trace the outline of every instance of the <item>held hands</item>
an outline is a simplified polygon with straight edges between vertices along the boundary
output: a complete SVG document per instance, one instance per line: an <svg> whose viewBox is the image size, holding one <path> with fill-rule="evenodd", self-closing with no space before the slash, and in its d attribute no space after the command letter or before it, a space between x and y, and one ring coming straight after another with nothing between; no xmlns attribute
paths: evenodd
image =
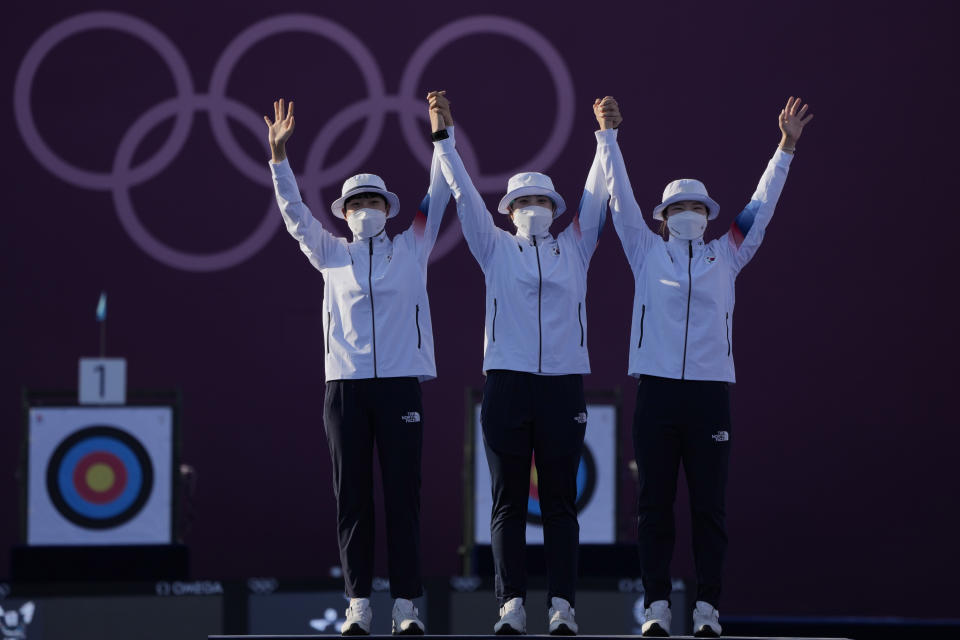
<svg viewBox="0 0 960 640"><path fill-rule="evenodd" d="M282 98L274 102L275 119L272 123L268 116L263 116L268 128L268 138L272 155L272 161L277 164L286 158L285 144L292 134L295 126L294 117L294 102L290 102L285 116L284 112L284 102Z"/></svg>
<svg viewBox="0 0 960 640"><path fill-rule="evenodd" d="M813 114L806 115L809 105L805 104L801 107L801 98L791 96L787 101L786 105L779 115L779 127L782 133L782 138L779 147L788 153L792 153L795 149L796 143L802 133L803 129L808 122L814 118Z"/></svg>
<svg viewBox="0 0 960 640"><path fill-rule="evenodd" d="M622 123L622 118L617 101L612 96L607 96L601 99L596 99L593 105L594 114L602 130L617 128Z"/></svg>
<svg viewBox="0 0 960 640"><path fill-rule="evenodd" d="M450 108L450 102L445 96L446 91L432 91L427 94L427 99L429 106L429 112L432 130L434 133L454 124Z"/></svg>

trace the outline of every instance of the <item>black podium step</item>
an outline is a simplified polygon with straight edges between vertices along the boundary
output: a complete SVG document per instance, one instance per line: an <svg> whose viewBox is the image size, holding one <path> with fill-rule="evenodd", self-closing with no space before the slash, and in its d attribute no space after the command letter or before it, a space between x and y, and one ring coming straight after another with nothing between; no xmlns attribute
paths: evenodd
<svg viewBox="0 0 960 640"><path fill-rule="evenodd" d="M329 635L210 635L207 640L316 640L332 637ZM504 640L505 636L487 635L470 635L466 636L444 635L427 635L421 637L425 640L457 640L461 638L468 640ZM851 640L844 638L805 638L767 637L763 638L752 636L729 636L723 635L720 640ZM602 640L625 639L637 640L638 636L630 635L605 636L587 635L581 635L576 637L585 640ZM555 640L555 636L543 635L527 635L522 638L538 638ZM697 640L690 636L670 636L677 640ZM371 635L366 638L395 638L395 636L383 635Z"/></svg>

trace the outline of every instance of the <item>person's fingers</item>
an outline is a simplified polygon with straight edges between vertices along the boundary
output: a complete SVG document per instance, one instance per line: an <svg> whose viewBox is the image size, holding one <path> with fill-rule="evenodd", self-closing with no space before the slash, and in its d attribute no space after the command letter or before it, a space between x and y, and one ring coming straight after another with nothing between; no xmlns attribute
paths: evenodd
<svg viewBox="0 0 960 640"><path fill-rule="evenodd" d="M793 96L790 96L787 100L786 104L784 108L784 113L788 112L791 106L791 104L793 100Z"/></svg>
<svg viewBox="0 0 960 640"><path fill-rule="evenodd" d="M285 118L285 100L282 98L280 98L279 103L279 108L280 120L281 120Z"/></svg>
<svg viewBox="0 0 960 640"><path fill-rule="evenodd" d="M291 120L292 120L294 112L294 102L290 100L289 106L288 104L287 118Z"/></svg>
<svg viewBox="0 0 960 640"><path fill-rule="evenodd" d="M801 126L804 126L813 119L814 115L814 114L811 113L805 118L800 121Z"/></svg>
<svg viewBox="0 0 960 640"><path fill-rule="evenodd" d="M272 127L272 124L268 116L264 115L263 117L268 127Z"/></svg>
<svg viewBox="0 0 960 640"><path fill-rule="evenodd" d="M791 116L796 115L797 111L797 109L801 103L801 98L799 97L798 96L796 100L795 100L791 110Z"/></svg>
<svg viewBox="0 0 960 640"><path fill-rule="evenodd" d="M274 120L277 121L280 119L278 104L279 103L275 100L273 104L274 108L274 116L275 114Z"/></svg>
<svg viewBox="0 0 960 640"><path fill-rule="evenodd" d="M808 104L804 104L801 109L797 112L797 116L802 118L807 111L809 106Z"/></svg>

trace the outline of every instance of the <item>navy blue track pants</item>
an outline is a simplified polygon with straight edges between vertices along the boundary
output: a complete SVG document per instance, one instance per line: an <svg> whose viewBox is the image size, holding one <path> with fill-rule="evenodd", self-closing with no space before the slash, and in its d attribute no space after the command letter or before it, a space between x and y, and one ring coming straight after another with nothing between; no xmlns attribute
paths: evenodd
<svg viewBox="0 0 960 640"><path fill-rule="evenodd" d="M491 541L496 573L495 590L501 605L515 597L526 597L526 565L525 542L532 456L536 465L548 579L548 605L551 597L562 597L574 605L578 561L579 527L576 510L576 475L581 455L586 426L586 411L582 375L547 376L506 370L487 371L481 414L483 437L491 478L493 504L491 518Z"/></svg>
<svg viewBox="0 0 960 640"><path fill-rule="evenodd" d="M420 500L423 430L421 389L417 378L410 377L327 381L324 403L324 422L333 466L333 484L337 505L338 539L346 592L349 597L369 597L372 589L374 544L373 449L376 442L383 483L387 533L389 579L392 597L412 599L422 595L420 552Z"/></svg>
<svg viewBox="0 0 960 640"><path fill-rule="evenodd" d="M732 431L730 417L729 388L727 382L678 380L644 375L638 384L633 431L633 439L639 476L638 529L640 563L646 605L658 600L669 600L671 588L670 565L675 543L674 506L679 465L682 460L690 495L694 558L698 584L696 599L718 606L721 590L722 567L727 547L725 523L725 499Z"/></svg>

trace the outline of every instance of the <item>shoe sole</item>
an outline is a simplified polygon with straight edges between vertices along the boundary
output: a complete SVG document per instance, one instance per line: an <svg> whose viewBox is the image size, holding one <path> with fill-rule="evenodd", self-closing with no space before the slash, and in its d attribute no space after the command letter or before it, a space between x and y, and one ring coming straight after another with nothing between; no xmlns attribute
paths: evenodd
<svg viewBox="0 0 960 640"><path fill-rule="evenodd" d="M561 624L557 628L549 632L549 635L554 636L575 636L578 634L565 624Z"/></svg>
<svg viewBox="0 0 960 640"><path fill-rule="evenodd" d="M526 635L525 631L521 631L515 630L510 624L504 624L499 630L495 630L495 635Z"/></svg>
<svg viewBox="0 0 960 640"><path fill-rule="evenodd" d="M398 631L393 629L393 636L421 636L425 635L425 631L416 624L412 624L405 630Z"/></svg>
<svg viewBox="0 0 960 640"><path fill-rule="evenodd" d="M647 631L642 633L640 637L670 637L669 631L664 630L659 624L653 624Z"/></svg>
<svg viewBox="0 0 960 640"><path fill-rule="evenodd" d="M369 632L365 630L357 624L353 623L348 629L341 631L341 636L368 636Z"/></svg>
<svg viewBox="0 0 960 640"><path fill-rule="evenodd" d="M693 637L698 638L719 638L720 634L708 628L703 628L695 632Z"/></svg>

